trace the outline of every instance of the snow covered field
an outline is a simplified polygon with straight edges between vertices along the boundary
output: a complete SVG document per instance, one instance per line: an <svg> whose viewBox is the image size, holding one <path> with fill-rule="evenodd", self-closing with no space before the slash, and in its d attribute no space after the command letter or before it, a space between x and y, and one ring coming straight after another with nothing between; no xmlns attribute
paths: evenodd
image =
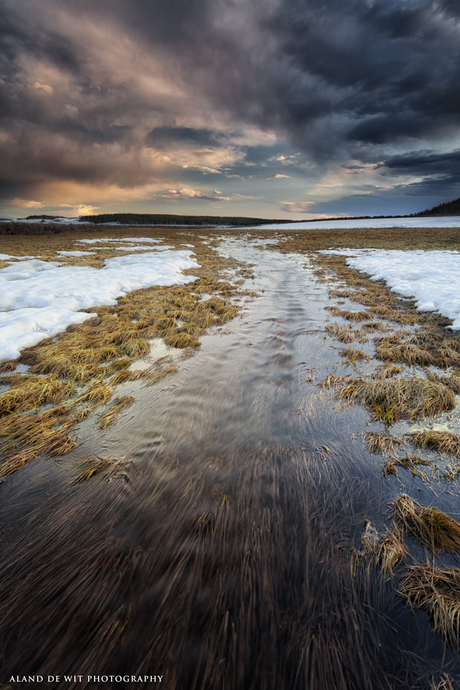
<svg viewBox="0 0 460 690"><path fill-rule="evenodd" d="M367 249L343 249L341 250L326 250L319 253L348 256L346 263L351 267L367 273L375 280L382 279L395 291L407 297L416 298L417 308L421 311L436 311L453 320L453 329L460 330L460 252L443 250L425 252L420 250L411 251Z"/></svg>
<svg viewBox="0 0 460 690"><path fill-rule="evenodd" d="M104 268L98 269L82 266L67 266L54 262L35 259L14 262L0 270L0 362L18 357L22 349L35 345L41 340L65 330L70 324L81 323L95 315L78 311L100 305L115 305L117 298L131 291L156 285L166 286L192 282L197 278L183 275L182 270L200 267L190 250L171 250L162 246L161 251L149 251L140 255L126 255L106 260ZM76 255L75 252L61 252L61 254ZM16 258L2 255L3 260Z"/></svg>
<svg viewBox="0 0 460 690"><path fill-rule="evenodd" d="M460 216L448 216L442 217L439 216L435 217L407 218L356 219L354 220L327 220L307 222L302 222L282 224L270 224L258 226L260 229L277 230L315 230L346 229L375 228L433 228L460 227Z"/></svg>

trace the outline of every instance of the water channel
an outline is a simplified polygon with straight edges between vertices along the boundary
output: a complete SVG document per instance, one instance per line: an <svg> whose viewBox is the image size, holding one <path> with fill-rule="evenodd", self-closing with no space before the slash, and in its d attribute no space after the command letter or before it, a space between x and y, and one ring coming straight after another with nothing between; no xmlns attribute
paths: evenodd
<svg viewBox="0 0 460 690"><path fill-rule="evenodd" d="M1 487L1 615L2 678L5 688L11 675L61 676L51 687L152 688L151 676L169 690L341 690L385 688L428 688L431 677L446 672L460 678L457 654L434 635L425 613L413 613L397 595L397 582L363 565L352 566L350 547L359 548L365 518L383 532L390 502L404 491L427 503L433 498L424 484L411 478L382 477L380 457L367 454L361 438L369 428L367 413L360 408L337 409L330 392L317 386L329 374L345 371L338 354L339 344L325 336L327 287L317 282L305 256L278 253L240 240L222 242L221 251L255 264L255 279L246 286L260 295L245 299L239 316L223 328L210 330L194 358L178 360L179 373L151 387L125 383L121 392L135 395L136 401L112 428L97 433L90 419L80 430L80 446L60 460L40 458L5 480ZM119 459L119 470L108 480L98 476L80 484L72 484L79 463L89 457ZM456 498L445 492L437 506L452 509Z"/></svg>

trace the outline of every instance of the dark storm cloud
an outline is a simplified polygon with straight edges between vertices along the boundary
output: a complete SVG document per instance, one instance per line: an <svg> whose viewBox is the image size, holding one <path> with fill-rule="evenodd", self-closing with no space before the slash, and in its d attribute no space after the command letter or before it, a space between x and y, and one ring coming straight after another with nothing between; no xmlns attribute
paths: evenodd
<svg viewBox="0 0 460 690"><path fill-rule="evenodd" d="M460 187L460 149L446 153L434 153L427 151L412 152L391 157L383 162L382 167L387 174L396 177L416 177L418 181L407 184L400 188L406 196L427 196L446 201L457 195Z"/></svg>
<svg viewBox="0 0 460 690"><path fill-rule="evenodd" d="M241 154L235 167L224 164L221 172L263 176L265 168L274 173L277 165L305 176L351 161L386 160L383 169L393 175L416 175L456 183L459 157L436 158L435 139L458 133L460 118L460 10L457 0L187 0L73 0L71 4L50 0L0 0L0 176L20 186L53 179L135 185L148 183L157 173L141 159L145 148L162 153L170 147L188 149L238 147ZM233 144L222 123L233 133L251 127L276 133L276 163L269 145ZM385 148L403 151L414 147L414 141L424 142L434 150L416 158L402 155L389 158ZM298 151L303 161L280 159L283 141L289 154ZM195 162L170 162L171 166L194 168ZM153 81L161 73L162 88ZM44 66L36 77L35 65ZM218 162L207 169L220 170Z"/></svg>
<svg viewBox="0 0 460 690"><path fill-rule="evenodd" d="M207 147L215 147L221 144L224 138L222 133L204 129L196 129L189 127L157 127L149 132L146 137L146 144L158 148L163 148L168 145L176 143L192 146Z"/></svg>

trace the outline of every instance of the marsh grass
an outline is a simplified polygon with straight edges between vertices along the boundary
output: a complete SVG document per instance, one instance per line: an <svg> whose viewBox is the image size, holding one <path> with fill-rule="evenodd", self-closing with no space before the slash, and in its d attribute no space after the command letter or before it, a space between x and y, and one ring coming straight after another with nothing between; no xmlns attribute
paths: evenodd
<svg viewBox="0 0 460 690"><path fill-rule="evenodd" d="M50 376L45 377L25 376L17 376L11 382L10 388L0 397L0 417L12 413L17 413L36 408L49 404L57 404L70 397L74 391L68 384Z"/></svg>
<svg viewBox="0 0 460 690"><path fill-rule="evenodd" d="M410 433L406 435L410 443L415 447L431 451L436 451L439 453L445 453L456 457L460 457L460 436L449 432L433 431L424 429L423 431Z"/></svg>
<svg viewBox="0 0 460 690"><path fill-rule="evenodd" d="M393 576L395 568L405 559L407 552L404 542L404 538L402 532L394 525L392 529L385 534L378 542L374 550L374 562L375 566L380 568L384 574L388 574Z"/></svg>
<svg viewBox="0 0 460 690"><path fill-rule="evenodd" d="M68 419L68 408L61 406L44 412L25 415L12 414L2 418L0 422L0 450L4 460L0 466L0 476L5 476L11 474L21 467L45 452L52 456L62 455L72 450L75 444L70 435L74 422Z"/></svg>
<svg viewBox="0 0 460 690"><path fill-rule="evenodd" d="M72 482L73 485L80 484L89 480L96 475L101 475L105 479L111 479L119 469L125 465L124 461L115 459L94 457L91 457L79 464L80 471L79 473Z"/></svg>
<svg viewBox="0 0 460 690"><path fill-rule="evenodd" d="M385 456L396 456L398 451L403 444L404 440L400 437L395 437L388 433L378 432L379 433L371 432L364 435L364 441L366 449L369 453L378 454Z"/></svg>
<svg viewBox="0 0 460 690"><path fill-rule="evenodd" d="M362 311L357 311L343 310L338 308L334 306L329 306L325 308L334 316L338 316L346 320L353 321L362 321L369 320L369 313Z"/></svg>
<svg viewBox="0 0 460 690"><path fill-rule="evenodd" d="M324 381L317 384L323 391L338 387L342 385L349 380L349 376L345 375L346 376L337 376L333 374L329 374Z"/></svg>
<svg viewBox="0 0 460 690"><path fill-rule="evenodd" d="M444 553L454 553L460 551L460 524L444 513L432 507L426 509L405 495L401 495L393 504L393 516L395 521L401 529L407 532L426 548L431 550L435 555L439 552Z"/></svg>
<svg viewBox="0 0 460 690"><path fill-rule="evenodd" d="M401 373L402 369L398 366L394 364L385 364L385 365L377 368L373 373L373 378L378 379L387 379L396 376Z"/></svg>
<svg viewBox="0 0 460 690"><path fill-rule="evenodd" d="M370 358L370 356L361 350L352 347L348 347L350 348L340 350L339 355L344 359L347 364L355 364L360 361L368 361Z"/></svg>
<svg viewBox="0 0 460 690"><path fill-rule="evenodd" d="M335 323L326 325L325 330L326 332L340 342L347 343L353 342L356 338L356 334L354 330L348 328L342 327Z"/></svg>
<svg viewBox="0 0 460 690"><path fill-rule="evenodd" d="M149 354L151 339L161 337L168 346L183 349L189 357L201 346L199 338L210 326L219 326L234 318L240 308L231 300L239 295L255 295L241 289L237 284L242 277L253 277L252 269L242 262L222 256L210 246L196 238L194 251L201 268L186 272L199 278L192 283L167 287L156 286L131 293L117 300L117 305L91 308L97 315L80 325L70 326L66 332L23 351L18 361L0 364L0 373L5 373L4 384L11 386L0 398L0 438L7 439L0 445L0 460L5 463L5 474L47 451L57 454L62 449L65 453L72 445L69 440L59 444L62 434L90 415L98 406L109 401L116 385L141 379L146 385L152 385L166 376L176 373L178 369L170 360L140 372L127 370L132 362ZM81 236L70 232L51 237L43 236L6 238L5 253L11 243L11 254L39 254L43 259L64 261L56 252L63 248L83 248L74 241ZM90 245L91 256L66 258L68 264L102 268L105 259L121 255L118 242L108 242L105 246ZM184 235L180 230L160 230L164 245L183 249ZM50 405L60 407L59 415L64 422L59 426L50 423L50 417L40 413ZM123 237L136 234L124 228L114 231L104 228L104 234ZM4 421L9 414L18 415L14 435L9 434L9 421ZM17 363L27 364L29 369L26 375L14 374ZM33 440L25 445L20 438L29 439L31 424L35 430ZM153 236L142 228L142 235ZM35 413L33 422L28 418Z"/></svg>
<svg viewBox="0 0 460 690"><path fill-rule="evenodd" d="M437 684L433 677L432 684L430 690L455 690L454 686L451 679L448 674L444 674Z"/></svg>
<svg viewBox="0 0 460 690"><path fill-rule="evenodd" d="M431 565L415 565L407 568L408 573L401 583L399 593L414 610L424 610L428 615L433 626L434 632L440 634L446 644L451 645L459 651L460 631L460 570L455 568L443 570ZM444 683L444 687L450 687Z"/></svg>
<svg viewBox="0 0 460 690"><path fill-rule="evenodd" d="M413 366L434 366L439 368L456 367L460 364L460 341L454 336L448 338L439 333L427 331L412 336L404 341L398 334L393 334L378 341L375 353L376 358L389 362L394 362L398 361ZM458 381L453 380L451 384L454 388L458 385Z"/></svg>
<svg viewBox="0 0 460 690"><path fill-rule="evenodd" d="M402 419L408 419L423 418L436 415L455 408L455 397L452 391L441 384L432 382L418 377L408 377L389 380L373 380L355 379L351 381L336 394L338 400L347 404L361 404L372 412L374 419L382 421L387 427Z"/></svg>
<svg viewBox="0 0 460 690"><path fill-rule="evenodd" d="M99 416L98 422L97 422L100 427L104 429L108 426L110 426L121 413L123 411L130 405L134 402L135 398L132 396L125 396L120 398L118 397L114 400L108 411L103 414Z"/></svg>
<svg viewBox="0 0 460 690"><path fill-rule="evenodd" d="M383 475L387 477L392 474L397 475L398 474L397 467L401 467L415 474L417 474L426 480L427 479L426 474L419 470L419 466L430 466L430 461L418 456L407 456L401 457L397 456L386 460L382 468Z"/></svg>

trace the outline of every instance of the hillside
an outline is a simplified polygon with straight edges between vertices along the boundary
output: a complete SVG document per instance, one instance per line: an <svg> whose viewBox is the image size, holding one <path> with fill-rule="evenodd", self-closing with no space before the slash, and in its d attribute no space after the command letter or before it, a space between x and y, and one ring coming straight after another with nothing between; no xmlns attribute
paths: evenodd
<svg viewBox="0 0 460 690"><path fill-rule="evenodd" d="M428 210L414 214L414 216L456 216L460 215L460 197L452 201L443 203Z"/></svg>

